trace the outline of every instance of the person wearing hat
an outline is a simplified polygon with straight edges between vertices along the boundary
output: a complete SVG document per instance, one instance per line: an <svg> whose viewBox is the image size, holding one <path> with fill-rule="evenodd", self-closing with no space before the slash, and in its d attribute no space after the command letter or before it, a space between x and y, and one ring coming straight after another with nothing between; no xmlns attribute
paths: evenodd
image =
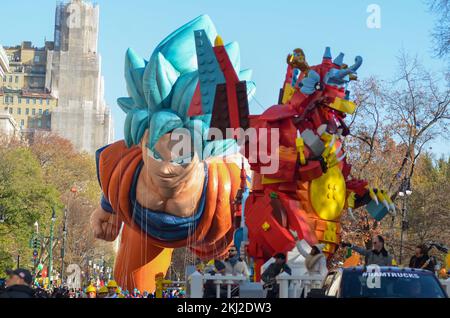
<svg viewBox="0 0 450 318"><path fill-rule="evenodd" d="M106 287L108 288L108 295L104 298L118 298L117 291L118 285L116 281L114 280L110 280L107 285Z"/></svg>
<svg viewBox="0 0 450 318"><path fill-rule="evenodd" d="M311 282L306 280L303 285L302 291L303 295L307 295L312 287L317 289L322 287L322 283L328 273L328 270L326 261L326 257L323 253L323 250L326 244L316 244L311 246L304 240L299 240L298 235L296 231L290 230L293 237L296 242L296 246L298 251L305 259L304 263L307 271L306 270L306 275L317 276L321 278Z"/></svg>
<svg viewBox="0 0 450 318"><path fill-rule="evenodd" d="M272 257L276 260L269 265L267 269L262 273L261 278L264 283L263 288L267 289L267 293L266 298L279 298L279 286L276 281L276 277L281 273L285 272L291 275L292 271L290 267L286 264L286 255L283 253L278 253Z"/></svg>
<svg viewBox="0 0 450 318"><path fill-rule="evenodd" d="M0 298L34 298L34 291L31 287L33 280L31 273L25 269L17 269L15 270L7 270L6 273L10 276L6 281L6 288L2 294L0 294Z"/></svg>
<svg viewBox="0 0 450 318"><path fill-rule="evenodd" d="M102 286L98 291L97 294L97 298L106 298L106 297L108 294L108 288L106 286Z"/></svg>
<svg viewBox="0 0 450 318"><path fill-rule="evenodd" d="M324 244L316 244L311 246L304 240L299 240L298 235L296 231L290 230L293 237L296 242L296 247L299 252L305 259L305 266L309 275L321 275L324 279L328 272L326 261L326 256L322 252L325 246ZM311 251L307 252L308 247Z"/></svg>
<svg viewBox="0 0 450 318"><path fill-rule="evenodd" d="M97 289L92 284L88 286L86 290L87 298L97 298Z"/></svg>

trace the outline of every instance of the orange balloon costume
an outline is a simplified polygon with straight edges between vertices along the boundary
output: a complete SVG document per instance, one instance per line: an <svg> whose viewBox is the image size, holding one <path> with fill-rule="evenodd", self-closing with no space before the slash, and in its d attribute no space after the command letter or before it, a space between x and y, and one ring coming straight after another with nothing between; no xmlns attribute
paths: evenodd
<svg viewBox="0 0 450 318"><path fill-rule="evenodd" d="M130 290L136 287L140 290L153 291L155 287L154 278L156 274L161 272L166 273L170 263L173 248L189 246L196 255L205 260L224 256L228 248L232 244L234 230L230 202L235 197L240 185L240 169L235 163L226 163L220 158L207 159L208 173L208 179L205 208L200 223L190 237L179 241L167 242L156 239L146 234L135 222L132 217L132 207L130 203L130 191L134 174L138 166L142 161L142 150L138 147L127 148L122 140L103 150L100 155L98 165L99 177L104 196L110 203L115 213L117 213L124 222L119 250L116 260L114 276L122 288Z"/></svg>

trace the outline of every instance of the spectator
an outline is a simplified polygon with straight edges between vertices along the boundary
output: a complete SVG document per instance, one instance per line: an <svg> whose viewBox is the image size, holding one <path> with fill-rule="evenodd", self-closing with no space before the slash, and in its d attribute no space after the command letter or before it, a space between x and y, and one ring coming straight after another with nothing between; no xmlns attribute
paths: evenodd
<svg viewBox="0 0 450 318"><path fill-rule="evenodd" d="M118 298L117 289L118 289L118 285L116 281L114 280L110 280L107 285L106 287L108 288L108 295L104 298Z"/></svg>
<svg viewBox="0 0 450 318"><path fill-rule="evenodd" d="M239 256L237 250L235 246L233 246L229 249L228 254L228 258L226 258L224 262L226 275L227 274L236 275L243 275L248 278L249 274L248 268L245 262Z"/></svg>
<svg viewBox="0 0 450 318"><path fill-rule="evenodd" d="M97 294L97 289L92 284L87 287L86 292L87 298L97 298L96 292Z"/></svg>
<svg viewBox="0 0 450 318"><path fill-rule="evenodd" d="M106 298L106 295L107 297L109 292L107 287L106 286L102 286L98 291L97 294L97 298Z"/></svg>
<svg viewBox="0 0 450 318"><path fill-rule="evenodd" d="M33 298L37 298L42 299L50 298L50 296L47 291L40 287L38 287L34 290L34 294Z"/></svg>
<svg viewBox="0 0 450 318"><path fill-rule="evenodd" d="M216 298L217 289L216 285L213 280L207 280L204 285L204 298ZM208 272L207 274L212 275L220 274L225 276L226 272L226 268L224 264L220 261L216 260L214 263L214 265L213 269ZM220 298L226 298L227 291L223 284L220 289Z"/></svg>
<svg viewBox="0 0 450 318"><path fill-rule="evenodd" d="M205 265L204 264L201 260L202 259L197 258L195 262L196 270L200 273L204 273L205 269Z"/></svg>
<svg viewBox="0 0 450 318"><path fill-rule="evenodd" d="M429 257L428 252L428 248L424 245L417 245L415 249L415 255L411 257L409 264L410 269L411 268L416 268L425 269L434 272L435 263L434 263L432 258Z"/></svg>
<svg viewBox="0 0 450 318"><path fill-rule="evenodd" d="M298 235L296 231L290 230L293 237L296 242L296 246L299 252L305 259L305 266L309 275L321 275L324 279L328 272L325 255L322 252L325 245L323 244L317 244L311 247L305 240L300 241L298 238ZM310 249L309 253L303 248L302 243L306 244Z"/></svg>
<svg viewBox="0 0 450 318"><path fill-rule="evenodd" d="M52 295L52 298L70 298L69 296L69 292L66 288L62 287L58 287L60 288L55 288Z"/></svg>
<svg viewBox="0 0 450 318"><path fill-rule="evenodd" d="M378 236L374 236L372 240L373 248L372 250L359 247L353 245L349 243L341 243L341 247L349 247L353 250L360 254L365 256L365 266L371 265L388 266L393 266L393 259L391 255L387 251L384 246L385 241L381 235L376 235Z"/></svg>
<svg viewBox="0 0 450 318"><path fill-rule="evenodd" d="M0 296L0 298L34 298L34 291L31 287L33 280L31 273L25 269L17 269L15 270L6 270L9 277L6 281L6 288Z"/></svg>
<svg viewBox="0 0 450 318"><path fill-rule="evenodd" d="M285 272L291 275L291 271L290 267L286 263L286 255L282 253L279 253L274 256L275 262L269 265L269 266L263 273L261 277L264 283L264 288L268 290L266 298L279 298L279 286L276 281L276 277L283 272Z"/></svg>
<svg viewBox="0 0 450 318"><path fill-rule="evenodd" d="M135 287L132 293L131 298L141 298L140 291L136 288Z"/></svg>

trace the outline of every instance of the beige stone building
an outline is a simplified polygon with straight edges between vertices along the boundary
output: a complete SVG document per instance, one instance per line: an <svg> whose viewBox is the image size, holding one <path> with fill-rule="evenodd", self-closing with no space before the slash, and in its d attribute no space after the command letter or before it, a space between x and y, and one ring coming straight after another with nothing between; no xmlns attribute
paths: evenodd
<svg viewBox="0 0 450 318"><path fill-rule="evenodd" d="M9 60L9 69L0 80L0 109L10 114L19 125L23 133L30 134L40 130L51 131L71 141L79 151L85 151L92 154L99 148L111 142L113 138L113 129L111 114L104 99L104 82L101 72L101 58L98 52L98 38L99 6L80 0L73 0L67 3L58 4L56 10L54 41L45 43L43 48L34 47L31 42L24 42L19 46L5 47L6 54Z"/></svg>
<svg viewBox="0 0 450 318"><path fill-rule="evenodd" d="M23 42L20 46L12 47L6 47L6 51L9 61L9 71L0 80L0 109L12 115L15 120L23 132L32 132L35 130L50 130L51 126L51 112L57 105L57 99L45 87L46 65L48 49L52 47L52 42L47 42L45 48L39 48L33 47L31 42Z"/></svg>
<svg viewBox="0 0 450 318"><path fill-rule="evenodd" d="M9 72L9 61L5 50L4 50L2 45L0 43L0 77L4 78L3 77L4 75Z"/></svg>
<svg viewBox="0 0 450 318"><path fill-rule="evenodd" d="M0 143L4 142L8 142L12 139L19 136L19 127L11 114L6 110L0 108ZM2 81L5 75L10 72L9 65L9 60L6 52L0 44L0 81Z"/></svg>
<svg viewBox="0 0 450 318"><path fill-rule="evenodd" d="M20 129L13 117L13 116L6 112L4 112L0 111L0 143L7 142L11 141L12 139L16 139L20 138Z"/></svg>

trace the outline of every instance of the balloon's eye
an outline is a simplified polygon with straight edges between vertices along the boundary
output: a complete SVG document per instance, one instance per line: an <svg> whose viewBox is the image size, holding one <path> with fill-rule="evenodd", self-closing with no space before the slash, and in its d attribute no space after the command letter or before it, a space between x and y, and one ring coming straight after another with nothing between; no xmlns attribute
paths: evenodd
<svg viewBox="0 0 450 318"><path fill-rule="evenodd" d="M161 162L163 161L162 158L157 151L153 152L150 148L147 148L147 153L148 157L150 157L157 161Z"/></svg>
<svg viewBox="0 0 450 318"><path fill-rule="evenodd" d="M187 154L189 155L182 156L177 158L173 160L171 160L171 163L175 165L187 165L192 162L193 154Z"/></svg>

